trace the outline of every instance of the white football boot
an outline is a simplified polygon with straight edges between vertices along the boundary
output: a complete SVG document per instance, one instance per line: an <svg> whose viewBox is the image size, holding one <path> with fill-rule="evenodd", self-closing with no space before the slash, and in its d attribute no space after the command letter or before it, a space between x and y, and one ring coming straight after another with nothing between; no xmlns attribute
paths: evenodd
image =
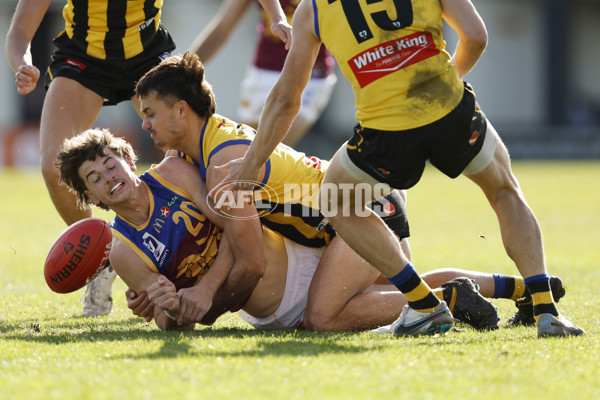
<svg viewBox="0 0 600 400"><path fill-rule="evenodd" d="M108 314L111 312L113 300L112 299L112 286L117 274L109 263L98 275L87 284L83 300L84 307L83 310L83 315L87 317L95 317Z"/></svg>

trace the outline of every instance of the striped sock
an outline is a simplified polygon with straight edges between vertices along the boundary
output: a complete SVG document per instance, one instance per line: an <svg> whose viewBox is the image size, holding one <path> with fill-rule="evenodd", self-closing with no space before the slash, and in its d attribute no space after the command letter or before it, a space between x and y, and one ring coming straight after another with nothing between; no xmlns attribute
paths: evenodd
<svg viewBox="0 0 600 400"><path fill-rule="evenodd" d="M526 278L524 281L527 288L531 294L533 303L533 311L536 322L538 321L540 314L549 313L555 316L560 315L553 299L550 287L550 277L546 274L541 274Z"/></svg>
<svg viewBox="0 0 600 400"><path fill-rule="evenodd" d="M497 274L493 274L494 281L495 285L493 298L503 298L510 299L515 301L524 296L526 288L522 277Z"/></svg>
<svg viewBox="0 0 600 400"><path fill-rule="evenodd" d="M451 313L454 312L454 307L456 303L457 291L456 287L452 286L446 286L448 287L432 289L432 291L437 298L441 300L445 301Z"/></svg>
<svg viewBox="0 0 600 400"><path fill-rule="evenodd" d="M411 263L408 263L399 273L387 279L401 291L407 299L409 307L420 312L431 312L441 303L436 296L431 290L427 284L423 281L414 268Z"/></svg>

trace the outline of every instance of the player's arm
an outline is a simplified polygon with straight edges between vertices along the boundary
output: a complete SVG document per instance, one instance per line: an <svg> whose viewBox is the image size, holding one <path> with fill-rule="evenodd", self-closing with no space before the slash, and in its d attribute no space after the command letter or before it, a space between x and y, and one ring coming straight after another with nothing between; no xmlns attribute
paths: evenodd
<svg viewBox="0 0 600 400"><path fill-rule="evenodd" d="M248 151L242 159L235 159L218 169L220 171L229 171L228 176L224 178L224 182L256 181L260 170L277 145L283 140L300 108L303 91L310 79L313 67L321 45L320 39L316 35L314 31L312 3L308 1L302 1L294 14L293 21L294 40L285 62L281 75L269 94L258 125L258 132ZM233 190L240 189L247 189L243 185L234 183L227 187ZM213 197L218 193L209 186L210 196Z"/></svg>
<svg viewBox="0 0 600 400"><path fill-rule="evenodd" d="M17 90L18 93L24 95L29 93L34 90L40 75L40 70L33 65L30 47L31 41L41 22L52 0L20 0L18 3L6 37L5 50L8 62L15 73Z"/></svg>
<svg viewBox="0 0 600 400"><path fill-rule="evenodd" d="M452 57L452 64L455 65L461 78L467 74L475 65L484 51L487 44L487 33L485 24L470 0L440 0L443 16L446 21L457 33L459 38L455 52Z"/></svg>
<svg viewBox="0 0 600 400"><path fill-rule="evenodd" d="M224 233L216 259L199 284L191 288L180 290L179 295L181 311L179 322L187 320L212 325L216 318L244 301L251 293L264 271L264 264L262 248L262 232L257 218L236 220L217 214L207 203L207 188L197 167L178 157L167 157L155 169L163 178L184 190L190 195L192 201L207 218L223 229ZM217 153L216 157L227 156L232 151L229 146ZM246 145L240 145L235 154L245 151ZM251 203L250 214L256 216L256 210ZM208 175L210 180L216 179L209 169ZM258 229L258 237L249 234ZM232 216L238 215L233 211Z"/></svg>
<svg viewBox="0 0 600 400"><path fill-rule="evenodd" d="M292 43L292 28L289 24L286 16L280 4L279 0L259 0L259 2L267 14L271 22L271 32L285 43L285 49L289 50Z"/></svg>
<svg viewBox="0 0 600 400"><path fill-rule="evenodd" d="M228 39L233 30L239 23L242 17L247 11L252 1L250 0L225 0L213 18L194 40L190 46L190 50L198 55L201 61L205 63L210 60Z"/></svg>
<svg viewBox="0 0 600 400"><path fill-rule="evenodd" d="M145 292L148 299L154 304L153 311L153 317L157 326L163 330L176 330L174 329L186 330L193 329L194 323L188 323L184 325L178 325L177 320L179 309L179 304L175 287L168 279L156 272L152 271L138 255L130 248L118 239L113 237L113 245L110 256L110 262L117 273L127 285L136 295L140 295ZM128 297L128 307L131 300L140 300L140 298L134 298ZM147 308L143 303L137 305Z"/></svg>
<svg viewBox="0 0 600 400"><path fill-rule="evenodd" d="M227 236L234 260L233 266L226 281L217 293L216 299L223 303L222 311L231 309L239 305L247 299L264 273L265 264L262 229L256 208L253 201L238 202L236 206L231 208L227 211L227 216L221 219L224 233ZM223 164L231 159L241 157L247 149L247 145L231 145L223 148L213 155L207 168L206 185L208 190L219 186L225 175L221 172L215 170L214 166Z"/></svg>

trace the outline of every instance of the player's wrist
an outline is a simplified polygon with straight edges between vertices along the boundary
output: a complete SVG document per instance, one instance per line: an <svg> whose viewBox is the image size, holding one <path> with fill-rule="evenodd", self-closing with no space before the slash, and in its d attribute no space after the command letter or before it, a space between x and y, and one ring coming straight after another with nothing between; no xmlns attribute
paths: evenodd
<svg viewBox="0 0 600 400"><path fill-rule="evenodd" d="M167 310L163 310L164 314L170 319L174 321L177 321L179 313L177 311Z"/></svg>

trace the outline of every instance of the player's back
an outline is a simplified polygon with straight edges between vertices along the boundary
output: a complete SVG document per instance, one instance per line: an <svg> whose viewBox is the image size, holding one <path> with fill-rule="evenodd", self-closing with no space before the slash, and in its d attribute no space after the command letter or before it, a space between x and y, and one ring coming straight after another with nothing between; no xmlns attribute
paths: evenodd
<svg viewBox="0 0 600 400"><path fill-rule="evenodd" d="M357 111L356 118L365 127L390 131L409 129L425 125L439 119L456 107L462 97L463 85L455 67L450 64L451 57L445 50L445 43L442 36L442 15L439 0L400 1L386 0L375 2L360 1L348 2L337 0L315 0L317 15L315 29L325 45L334 55L343 73L353 86Z"/></svg>

